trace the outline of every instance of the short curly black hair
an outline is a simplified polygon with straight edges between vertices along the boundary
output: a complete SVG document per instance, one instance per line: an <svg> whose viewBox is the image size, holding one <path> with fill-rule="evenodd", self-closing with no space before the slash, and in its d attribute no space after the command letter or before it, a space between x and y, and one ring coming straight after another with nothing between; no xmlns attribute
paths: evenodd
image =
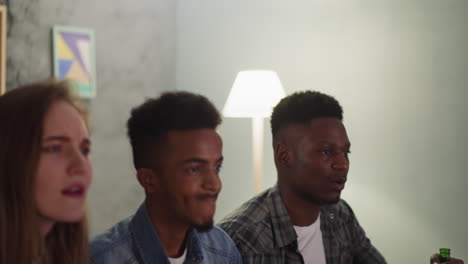
<svg viewBox="0 0 468 264"><path fill-rule="evenodd" d="M154 163L154 154L164 143L167 133L174 130L186 130L206 128L215 129L222 121L220 113L212 103L204 96L183 91L177 92L168 92L164 93L158 98L149 99L141 105L132 109L130 117L127 123L128 133L133 154L133 160L135 168L150 168Z"/></svg>
<svg viewBox="0 0 468 264"><path fill-rule="evenodd" d="M273 140L276 138L276 135L280 128L286 125L293 124L304 124L316 118L325 117L333 117L342 120L343 118L343 112L342 108L337 100L331 96L315 91L306 90L308 91L304 91L296 92L284 98L274 107L270 121Z"/></svg>

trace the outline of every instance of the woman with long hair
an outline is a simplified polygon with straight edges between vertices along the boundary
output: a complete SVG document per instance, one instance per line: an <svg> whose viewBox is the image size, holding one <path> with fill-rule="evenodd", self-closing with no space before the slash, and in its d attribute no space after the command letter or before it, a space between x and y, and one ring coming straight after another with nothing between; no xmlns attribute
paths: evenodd
<svg viewBox="0 0 468 264"><path fill-rule="evenodd" d="M73 98L66 83L53 81L45 81L24 86L13 90L0 97L0 264L32 264L55 263L67 264L88 262L88 241L85 211L85 198L92 176L91 164L88 156L90 149L90 141L84 113Z"/></svg>

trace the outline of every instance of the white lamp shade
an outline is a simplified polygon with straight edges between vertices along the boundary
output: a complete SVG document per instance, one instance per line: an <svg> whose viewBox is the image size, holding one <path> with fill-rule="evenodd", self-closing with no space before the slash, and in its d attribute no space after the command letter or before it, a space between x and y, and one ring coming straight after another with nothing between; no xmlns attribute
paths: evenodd
<svg viewBox="0 0 468 264"><path fill-rule="evenodd" d="M223 110L224 117L268 117L271 115L272 109L285 95L285 94L278 76L275 71L259 70L254 70L250 71L242 71L238 73Z"/></svg>

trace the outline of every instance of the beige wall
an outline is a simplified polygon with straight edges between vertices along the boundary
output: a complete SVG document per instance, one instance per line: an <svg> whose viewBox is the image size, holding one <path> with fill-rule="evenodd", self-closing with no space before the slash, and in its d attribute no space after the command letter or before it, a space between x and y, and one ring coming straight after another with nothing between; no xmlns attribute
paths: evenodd
<svg viewBox="0 0 468 264"><path fill-rule="evenodd" d="M218 107L222 108L236 74L240 70L255 68L273 69L277 71L287 92L306 89L315 89L335 96L342 103L345 113L345 124L352 142L351 167L349 178L343 197L350 203L370 238L391 263L426 263L430 254L442 247L452 247L452 255L468 259L468 229L465 224L468 216L468 195L465 190L468 183L465 166L468 162L468 108L464 106L468 95L466 87L468 79L468 1L460 0L350 0L344 1L314 0L279 1L275 0L201 0L197 1L177 1L177 25L176 80L178 89L197 91L209 96ZM225 164L222 173L224 188L219 201L217 216L218 220L252 195L251 170L251 120L226 118L220 130L224 141ZM265 146L265 187L273 185L276 177L271 151L269 126L266 119Z"/></svg>

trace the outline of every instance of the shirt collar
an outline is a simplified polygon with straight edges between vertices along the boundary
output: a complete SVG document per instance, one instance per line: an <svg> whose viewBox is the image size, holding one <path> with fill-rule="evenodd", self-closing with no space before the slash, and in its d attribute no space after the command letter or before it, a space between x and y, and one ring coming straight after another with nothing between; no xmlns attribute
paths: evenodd
<svg viewBox="0 0 468 264"><path fill-rule="evenodd" d="M272 229L275 232L274 237L274 242L276 247L294 246L294 244L297 248L297 235L295 231L291 220L289 216L285 205L280 195L277 184L273 187L272 187L267 195L268 199L268 206L271 213L271 217Z"/></svg>
<svg viewBox="0 0 468 264"><path fill-rule="evenodd" d="M294 229L293 223L290 218L285 205L281 197L279 191L277 184L269 190L267 195L268 199L268 206L271 213L272 230L276 233L277 231L277 235L274 235L274 239L275 245L279 247L283 247L288 246L297 247L297 235ZM330 227L336 219L336 213L332 206L321 206L320 213L321 229L330 229Z"/></svg>
<svg viewBox="0 0 468 264"><path fill-rule="evenodd" d="M188 247L187 258L189 260L194 263L202 262L203 258L203 254L202 254L197 230L194 228L192 228L189 233L187 247Z"/></svg>
<svg viewBox="0 0 468 264"><path fill-rule="evenodd" d="M140 206L130 223L129 229L135 242L135 244L139 251L145 264L160 263L163 261L168 264L169 262L156 231L153 226L145 202L143 202Z"/></svg>
<svg viewBox="0 0 468 264"><path fill-rule="evenodd" d="M160 264L161 262L169 264L168 258L165 252L161 242L152 222L145 202L143 202L140 206L130 223L130 231L137 247L143 259L143 263L148 264ZM188 234L187 253L187 259L189 259L193 262L202 262L203 257L198 239L198 233L193 227Z"/></svg>

